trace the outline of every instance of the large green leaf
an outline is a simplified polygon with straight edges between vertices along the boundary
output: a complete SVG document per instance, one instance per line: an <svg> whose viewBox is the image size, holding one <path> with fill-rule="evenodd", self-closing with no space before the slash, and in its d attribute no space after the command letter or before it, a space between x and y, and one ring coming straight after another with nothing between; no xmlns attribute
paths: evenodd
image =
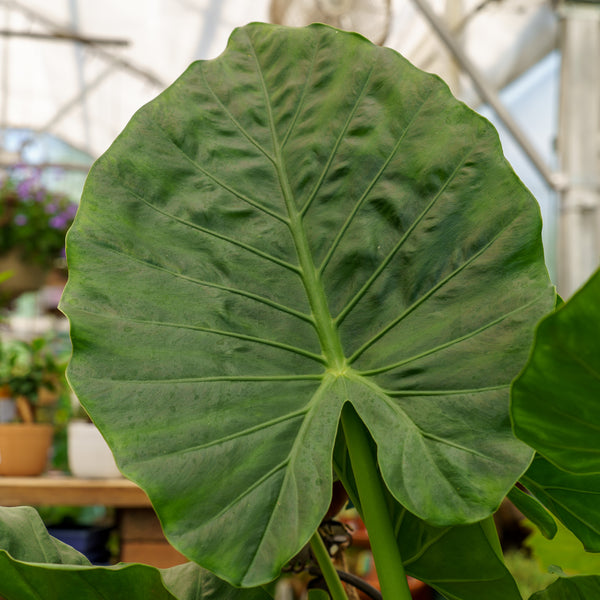
<svg viewBox="0 0 600 600"><path fill-rule="evenodd" d="M212 61L197 62L157 99L139 111L89 175L77 218L67 240L70 280L61 305L70 318L74 352L69 374L73 387L114 450L121 470L148 491L171 542L186 555L235 584L255 585L270 579L307 542L327 509L331 492L333 446L343 403L350 401L376 441L382 474L392 494L413 513L437 526L473 522L489 515L531 460L531 451L512 435L508 412L508 386L526 358L533 324L553 306L554 296L543 261L538 206L503 158L497 135L489 123L455 100L441 80L416 69L393 51L377 47L359 36L319 25L297 29L254 24L235 31L224 54Z"/></svg>
<svg viewBox="0 0 600 600"><path fill-rule="evenodd" d="M36 511L30 507L0 508L0 596L5 600L62 600L69 598L80 600L114 600L125 598L132 600L268 600L272 597L261 588L249 589L234 588L192 562L169 569L159 569L139 564L120 564L113 567L95 567L80 553L50 536Z"/></svg>
<svg viewBox="0 0 600 600"><path fill-rule="evenodd" d="M524 370L513 384L511 409L515 434L560 468L576 473L600 473L600 271L598 271L572 298L539 324L531 356Z"/></svg>
<svg viewBox="0 0 600 600"><path fill-rule="evenodd" d="M532 464L521 480L534 496L562 521L583 544L586 550L594 552L600 552L600 474L580 474L563 471L537 454Z"/></svg>

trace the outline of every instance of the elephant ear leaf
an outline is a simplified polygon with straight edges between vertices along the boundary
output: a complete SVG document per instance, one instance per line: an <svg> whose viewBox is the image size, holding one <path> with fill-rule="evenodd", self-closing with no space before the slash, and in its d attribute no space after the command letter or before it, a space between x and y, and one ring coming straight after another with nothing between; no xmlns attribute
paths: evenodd
<svg viewBox="0 0 600 600"><path fill-rule="evenodd" d="M511 411L516 435L538 451L544 457L560 469L577 474L600 474L600 364L600 272L598 270L576 294L540 323L536 333L534 346L527 365L513 384Z"/></svg>
<svg viewBox="0 0 600 600"><path fill-rule="evenodd" d="M276 577L280 569L308 541L328 508L332 484L332 454L343 404L350 402L375 439L382 476L393 497L414 514L437 527L472 522L488 517L530 462L532 452L512 434L508 411L508 386L526 358L534 324L554 306L554 293L544 267L538 206L504 159L496 133L489 123L452 97L444 82L413 67L395 52L375 46L359 36L320 25L294 29L253 23L234 32L224 53L215 60L194 63L170 88L139 111L89 175L78 214L67 240L70 278L61 306L70 319L74 352L68 376L80 399L110 444L122 471L146 490L174 547L234 585L256 586Z"/></svg>

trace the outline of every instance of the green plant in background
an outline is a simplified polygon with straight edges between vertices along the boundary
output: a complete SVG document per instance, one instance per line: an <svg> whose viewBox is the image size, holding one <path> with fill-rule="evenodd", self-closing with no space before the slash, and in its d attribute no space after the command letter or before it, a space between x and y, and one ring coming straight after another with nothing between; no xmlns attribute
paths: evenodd
<svg viewBox="0 0 600 600"><path fill-rule="evenodd" d="M520 548L507 550L504 554L504 560L507 567L517 584L523 600L529 599L534 593L547 587L557 579L557 575L540 568L540 564L528 554L526 550Z"/></svg>
<svg viewBox="0 0 600 600"><path fill-rule="evenodd" d="M78 206L64 195L52 192L40 182L40 174L36 169L24 168L15 170L11 175L0 178L0 224L2 228L2 235L0 239L0 255L15 250L24 259L36 263L45 268L51 267L57 259L61 257L64 251L65 235L73 220Z"/></svg>
<svg viewBox="0 0 600 600"><path fill-rule="evenodd" d="M66 360L60 360L46 338L36 338L30 342L18 340L0 341L0 395L14 403L15 407L14 420L26 423L52 421L53 410L61 394L65 393L67 388L65 377Z"/></svg>
<svg viewBox="0 0 600 600"><path fill-rule="evenodd" d="M526 399L512 410L517 431L531 447L513 435L509 410L509 387L527 359L537 321L554 308L555 296L544 266L538 206L506 162L492 125L453 98L441 80L418 70L391 50L378 48L359 36L318 25L298 30L254 24L235 31L223 56L197 63L156 100L140 110L90 174L68 244L70 280L61 305L70 318L74 353L68 375L77 395L110 444L123 473L147 490L172 544L215 576L192 564L180 569L181 582L205 581L207 585L172 589L173 572L127 567L99 570L27 565L27 577L52 578L52 589L71 590L81 575L89 598L107 597L117 585L137 592L154 581L157 597L244 599L270 597L262 586L278 576L283 566L309 541L335 600L346 598L317 531L331 501L332 481L339 478L367 525L384 599L410 599L405 572L427 582L450 600L520 599L516 584L505 567L491 515L509 491L530 517L550 535L555 521L532 496L510 490L526 470L525 483L541 480L529 465L537 445L518 429L528 409ZM8 574L0 592L7 600L27 598L19 561L34 562L23 534L0 558ZM61 548L55 563L79 560ZM4 513L3 519L24 519L23 513ZM53 543L37 535L40 546Z"/></svg>
<svg viewBox="0 0 600 600"><path fill-rule="evenodd" d="M540 570L546 572L556 566L569 575L591 575L600 573L600 554L586 552L580 540L564 526L559 523L557 534L553 539L549 539L540 534L536 528L532 526L532 533L525 539L524 546L531 554L532 559L536 561Z"/></svg>

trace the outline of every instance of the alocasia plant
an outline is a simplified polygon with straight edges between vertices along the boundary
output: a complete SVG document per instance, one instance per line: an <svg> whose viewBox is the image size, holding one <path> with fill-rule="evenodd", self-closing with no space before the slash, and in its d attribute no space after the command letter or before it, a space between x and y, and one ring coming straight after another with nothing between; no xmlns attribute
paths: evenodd
<svg viewBox="0 0 600 600"><path fill-rule="evenodd" d="M70 318L74 353L68 374L76 393L110 444L123 473L147 490L170 541L188 557L235 586L259 586L278 576L283 565L310 540L319 554L318 527L330 503L333 477L340 478L368 526L384 599L409 598L403 569L429 582L451 600L518 599L519 593L503 562L490 515L528 467L534 451L514 436L509 415L509 387L527 358L535 323L553 308L555 296L544 265L538 205L505 161L493 126L455 99L440 79L420 71L391 50L374 46L360 36L317 25L297 30L254 23L235 31L223 56L193 64L179 80L138 113L90 173L68 244L70 279L61 306ZM344 592L330 579L336 599Z"/></svg>

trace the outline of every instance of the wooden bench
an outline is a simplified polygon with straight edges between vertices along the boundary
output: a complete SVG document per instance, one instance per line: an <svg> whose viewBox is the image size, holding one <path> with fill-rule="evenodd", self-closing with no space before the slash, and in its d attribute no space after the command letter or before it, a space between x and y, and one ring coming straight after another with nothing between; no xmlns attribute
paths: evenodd
<svg viewBox="0 0 600 600"><path fill-rule="evenodd" d="M117 526L120 537L120 560L124 562L139 562L161 568L165 568L186 562L186 558L169 545L165 538L158 520L149 499L143 490L130 481L122 478L108 479L80 479L64 476L18 477L0 477L0 506L81 506L100 505L116 508Z"/></svg>

